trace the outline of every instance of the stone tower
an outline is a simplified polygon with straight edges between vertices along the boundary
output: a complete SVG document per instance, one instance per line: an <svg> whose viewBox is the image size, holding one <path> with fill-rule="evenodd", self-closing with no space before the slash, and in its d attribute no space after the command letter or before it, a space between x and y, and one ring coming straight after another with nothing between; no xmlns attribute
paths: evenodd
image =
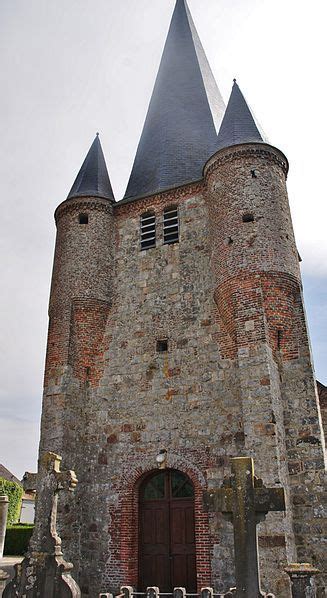
<svg viewBox="0 0 327 598"><path fill-rule="evenodd" d="M115 203L98 135L93 143L67 199L56 209L57 236L49 311L49 326L40 450L62 454L64 469L75 469L80 483L75 495L61 502L63 553L72 561L84 597L117 590L122 583L140 588L153 584L168 592L173 586L186 586L189 592L210 585L220 592L233 585L233 547L231 526L222 518L204 511L203 491L222 482L233 456L253 456L260 476L271 485L283 485L286 491L287 515L271 514L258 528L263 585L281 598L290 596L283 568L288 561L308 561L322 569L324 441L303 305L301 279L286 190L287 158L264 138L236 82L226 109L213 77L185 0L177 1L149 109L124 200Z"/></svg>

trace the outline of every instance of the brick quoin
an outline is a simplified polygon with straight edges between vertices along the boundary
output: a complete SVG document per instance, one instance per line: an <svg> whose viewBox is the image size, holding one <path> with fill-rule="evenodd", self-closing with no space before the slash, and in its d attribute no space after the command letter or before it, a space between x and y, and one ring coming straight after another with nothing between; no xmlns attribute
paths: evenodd
<svg viewBox="0 0 327 598"><path fill-rule="evenodd" d="M92 385L98 385L100 379L103 373L103 356L104 348L103 344L106 325L111 305L106 302L89 299L87 300L79 300L75 299L73 303L71 325L71 333L69 353L69 361L73 368L73 375L79 380L88 382Z"/></svg>

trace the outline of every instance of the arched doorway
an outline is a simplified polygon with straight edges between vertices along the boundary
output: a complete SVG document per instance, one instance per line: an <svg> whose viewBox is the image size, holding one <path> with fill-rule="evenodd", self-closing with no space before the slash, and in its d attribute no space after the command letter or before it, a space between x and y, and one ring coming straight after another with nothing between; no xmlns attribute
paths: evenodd
<svg viewBox="0 0 327 598"><path fill-rule="evenodd" d="M152 474L146 478L140 489L140 530L139 561L139 589L143 591L147 586L158 586L162 592L171 592L174 587L185 587L188 592L196 592L195 526L194 521L194 488L190 479L182 473L176 470L163 470Z"/></svg>

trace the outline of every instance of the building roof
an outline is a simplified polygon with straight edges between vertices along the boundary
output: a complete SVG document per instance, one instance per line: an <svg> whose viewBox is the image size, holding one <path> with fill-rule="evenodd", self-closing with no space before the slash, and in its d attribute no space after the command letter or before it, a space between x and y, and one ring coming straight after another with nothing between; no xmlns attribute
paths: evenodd
<svg viewBox="0 0 327 598"><path fill-rule="evenodd" d="M31 501L35 502L36 498L36 491L32 491L28 492L24 492L23 497L22 495L22 500L27 501Z"/></svg>
<svg viewBox="0 0 327 598"><path fill-rule="evenodd" d="M317 382L318 393L321 405L325 408L327 408L327 387L318 381Z"/></svg>
<svg viewBox="0 0 327 598"><path fill-rule="evenodd" d="M125 199L148 195L186 183L201 179L204 164L217 149L217 134L225 109L224 103L215 81L185 0L177 0L148 111L129 182L126 190Z"/></svg>
<svg viewBox="0 0 327 598"><path fill-rule="evenodd" d="M4 466L5 465L0 464L0 477L3 478L8 481L17 483L18 484L22 486L22 485L21 481Z"/></svg>
<svg viewBox="0 0 327 598"><path fill-rule="evenodd" d="M218 135L218 149L220 149L234 145L252 142L260 142L267 143L268 141L260 126L256 121L235 79L230 97L222 123Z"/></svg>
<svg viewBox="0 0 327 598"><path fill-rule="evenodd" d="M68 199L87 196L104 198L115 201L110 181L104 156L98 134L97 134L84 161L67 198Z"/></svg>

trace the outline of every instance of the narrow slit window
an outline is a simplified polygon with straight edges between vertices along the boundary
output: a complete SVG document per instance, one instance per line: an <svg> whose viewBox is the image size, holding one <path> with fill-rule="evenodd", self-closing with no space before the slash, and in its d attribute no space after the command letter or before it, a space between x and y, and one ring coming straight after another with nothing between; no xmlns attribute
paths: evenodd
<svg viewBox="0 0 327 598"><path fill-rule="evenodd" d="M79 214L79 224L88 224L88 214Z"/></svg>
<svg viewBox="0 0 327 598"><path fill-rule="evenodd" d="M148 249L152 247L155 247L156 243L156 224L155 215L151 213L146 213L141 216L141 249L144 250Z"/></svg>
<svg viewBox="0 0 327 598"><path fill-rule="evenodd" d="M179 224L178 211L177 207L170 207L164 210L164 244L169 244L179 242Z"/></svg>

